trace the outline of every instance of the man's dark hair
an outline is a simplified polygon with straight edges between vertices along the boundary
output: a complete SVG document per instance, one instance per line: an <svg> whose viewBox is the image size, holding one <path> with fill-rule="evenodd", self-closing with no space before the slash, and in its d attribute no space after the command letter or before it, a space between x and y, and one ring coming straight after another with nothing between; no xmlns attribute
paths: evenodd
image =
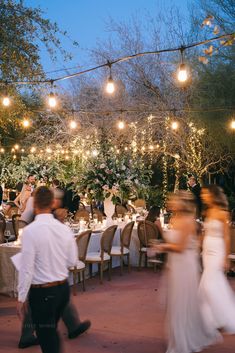
<svg viewBox="0 0 235 353"><path fill-rule="evenodd" d="M34 206L40 209L46 209L51 207L54 197L53 193L49 188L45 186L40 186L42 187L38 187L35 191L34 198Z"/></svg>
<svg viewBox="0 0 235 353"><path fill-rule="evenodd" d="M27 177L27 179L31 177L35 177L35 175L33 174L29 174Z"/></svg>
<svg viewBox="0 0 235 353"><path fill-rule="evenodd" d="M54 184L52 185L58 186L56 187L60 186L60 183L58 179L53 179L52 183Z"/></svg>

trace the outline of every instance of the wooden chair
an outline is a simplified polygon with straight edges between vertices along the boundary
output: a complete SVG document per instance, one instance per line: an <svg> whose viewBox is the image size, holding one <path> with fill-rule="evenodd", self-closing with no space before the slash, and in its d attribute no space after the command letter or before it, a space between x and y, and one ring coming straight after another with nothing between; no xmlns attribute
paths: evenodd
<svg viewBox="0 0 235 353"><path fill-rule="evenodd" d="M88 247L92 231L88 230L80 234L76 239L76 244L77 242L79 260L76 266L74 267L70 267L69 270L73 275L73 294L75 297L76 293L76 281L77 277L79 282L79 279L81 282L81 274L82 276L83 291L85 291L85 261Z"/></svg>
<svg viewBox="0 0 235 353"><path fill-rule="evenodd" d="M28 223L20 219L21 216L18 214L16 214L12 216L12 224L15 237L15 240L17 240L19 235L19 230L24 228L24 227L28 225Z"/></svg>
<svg viewBox="0 0 235 353"><path fill-rule="evenodd" d="M146 203L144 199L138 199L134 201L134 204L135 208L141 207L144 208L146 207Z"/></svg>
<svg viewBox="0 0 235 353"><path fill-rule="evenodd" d="M85 210L80 210L76 211L74 218L75 221L80 221L81 217L82 218L87 222L89 222L90 216L89 218L89 213L88 211L84 209Z"/></svg>
<svg viewBox="0 0 235 353"><path fill-rule="evenodd" d="M109 280L111 280L111 269L112 265L111 260L111 255L110 257L113 239L117 228L116 224L112 226L108 227L103 233L101 237L100 244L100 252L88 252L86 257L86 261L85 262L89 264L90 276L91 278L92 276L92 265L95 264L99 264L100 280L101 285L103 282L103 277L104 265L108 263Z"/></svg>
<svg viewBox="0 0 235 353"><path fill-rule="evenodd" d="M149 221L144 220L146 221L141 221L138 223L137 232L140 244L139 253L139 271L141 268L142 260L142 256L145 255L145 266L147 267L148 260L147 255L147 250L149 242L152 239L161 239L161 234L159 230L155 224ZM155 263L162 263L162 261L156 259ZM156 269L156 265L154 265L154 270ZM150 261L153 262L153 260Z"/></svg>
<svg viewBox="0 0 235 353"><path fill-rule="evenodd" d="M0 213L0 244L4 243L5 241L4 235L6 228L6 221L4 215Z"/></svg>
<svg viewBox="0 0 235 353"><path fill-rule="evenodd" d="M229 253L228 257L231 263L234 262L235 262L235 225L230 225L230 255Z"/></svg>
<svg viewBox="0 0 235 353"><path fill-rule="evenodd" d="M97 216L99 222L102 222L103 221L104 213L98 209L96 208L94 209L93 210L93 219L95 215L96 216Z"/></svg>
<svg viewBox="0 0 235 353"><path fill-rule="evenodd" d="M120 246L112 246L111 253L111 258L116 256L120 257L120 261L121 275L123 274L123 268L124 258L126 255L128 263L128 269L130 273L130 252L129 250L132 232L134 225L135 221L127 223L127 224L123 229L120 235Z"/></svg>
<svg viewBox="0 0 235 353"><path fill-rule="evenodd" d="M12 218L13 215L18 214L19 210L18 207L14 206L16 207L12 206L12 208L11 206L7 213L7 216L10 218Z"/></svg>
<svg viewBox="0 0 235 353"><path fill-rule="evenodd" d="M135 214L136 213L136 209L131 205L127 204L127 207L126 205L128 212L130 212L131 214Z"/></svg>

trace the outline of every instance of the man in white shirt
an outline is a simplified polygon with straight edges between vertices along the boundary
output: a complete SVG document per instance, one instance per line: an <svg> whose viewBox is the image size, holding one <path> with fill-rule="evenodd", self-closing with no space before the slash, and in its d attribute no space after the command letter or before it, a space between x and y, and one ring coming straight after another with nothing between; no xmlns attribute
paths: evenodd
<svg viewBox="0 0 235 353"><path fill-rule="evenodd" d="M22 245L22 260L19 274L18 297L18 315L22 318L26 305L26 300L29 292L29 302L32 313L32 317L41 348L43 353L58 353L60 350L60 342L57 330L57 325L62 313L69 301L69 287L67 282L68 272L68 268L75 265L78 261L77 248L73 234L69 228L55 219L51 213L53 201L53 192L43 185L35 191L34 200L34 207L36 216L34 221L24 229Z"/></svg>

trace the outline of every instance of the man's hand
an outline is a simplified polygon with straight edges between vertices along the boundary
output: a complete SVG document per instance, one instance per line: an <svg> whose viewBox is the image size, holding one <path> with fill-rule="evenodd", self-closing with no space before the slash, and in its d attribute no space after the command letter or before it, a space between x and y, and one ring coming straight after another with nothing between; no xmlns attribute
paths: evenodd
<svg viewBox="0 0 235 353"><path fill-rule="evenodd" d="M19 302L18 300L17 307L17 315L21 321L23 321L26 313L27 313L27 302Z"/></svg>

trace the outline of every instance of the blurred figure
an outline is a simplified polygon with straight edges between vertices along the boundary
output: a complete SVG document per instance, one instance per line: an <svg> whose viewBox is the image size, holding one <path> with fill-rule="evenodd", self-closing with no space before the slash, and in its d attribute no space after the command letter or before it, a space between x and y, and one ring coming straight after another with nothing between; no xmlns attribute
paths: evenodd
<svg viewBox="0 0 235 353"><path fill-rule="evenodd" d="M166 243L155 245L152 247L161 252L169 252L168 257L169 266L168 277L168 290L167 301L168 323L168 348L167 353L182 353L199 352L206 346L214 342L216 337L211 336L206 330L199 308L198 288L199 282L199 266L196 237L195 212L196 207L192 193L181 190L174 194L170 197L167 208L173 212L171 220L171 229L166 232Z"/></svg>
<svg viewBox="0 0 235 353"><path fill-rule="evenodd" d="M14 201L15 205L19 208L20 213L23 213L25 209L27 202L31 195L32 191L32 186L27 183L25 183L20 194L16 197Z"/></svg>
<svg viewBox="0 0 235 353"><path fill-rule="evenodd" d="M224 272L228 270L229 264L228 255L230 252L230 237L229 226L228 203L225 195L221 188L215 185L210 185L206 188L202 189L202 200L206 207L206 216L204 224L205 232L203 243L203 264L204 268L200 285L200 298L202 306L202 312L205 318L207 325L215 330L220 329L228 333L235 333L235 298L234 293L230 287Z"/></svg>
<svg viewBox="0 0 235 353"><path fill-rule="evenodd" d="M3 189L1 185L0 186L0 206L2 204L3 196Z"/></svg>
<svg viewBox="0 0 235 353"><path fill-rule="evenodd" d="M160 221L159 217L160 215L160 207L156 206L152 206L150 209L146 218L146 220L151 222L155 224L159 230L161 235L162 238L163 236L163 230Z"/></svg>
<svg viewBox="0 0 235 353"><path fill-rule="evenodd" d="M195 198L195 200L197 208L196 217L199 218L201 217L202 206L201 195L201 188L200 184L199 184L194 176L190 174L188 177L188 183L190 191L192 192Z"/></svg>
<svg viewBox="0 0 235 353"><path fill-rule="evenodd" d="M64 201L64 207L67 208L70 213L74 213L74 215L79 208L80 200L80 196L76 194L76 193L74 190L73 191L76 180L77 179L73 178L73 181L70 183L66 185L66 188L63 203Z"/></svg>

